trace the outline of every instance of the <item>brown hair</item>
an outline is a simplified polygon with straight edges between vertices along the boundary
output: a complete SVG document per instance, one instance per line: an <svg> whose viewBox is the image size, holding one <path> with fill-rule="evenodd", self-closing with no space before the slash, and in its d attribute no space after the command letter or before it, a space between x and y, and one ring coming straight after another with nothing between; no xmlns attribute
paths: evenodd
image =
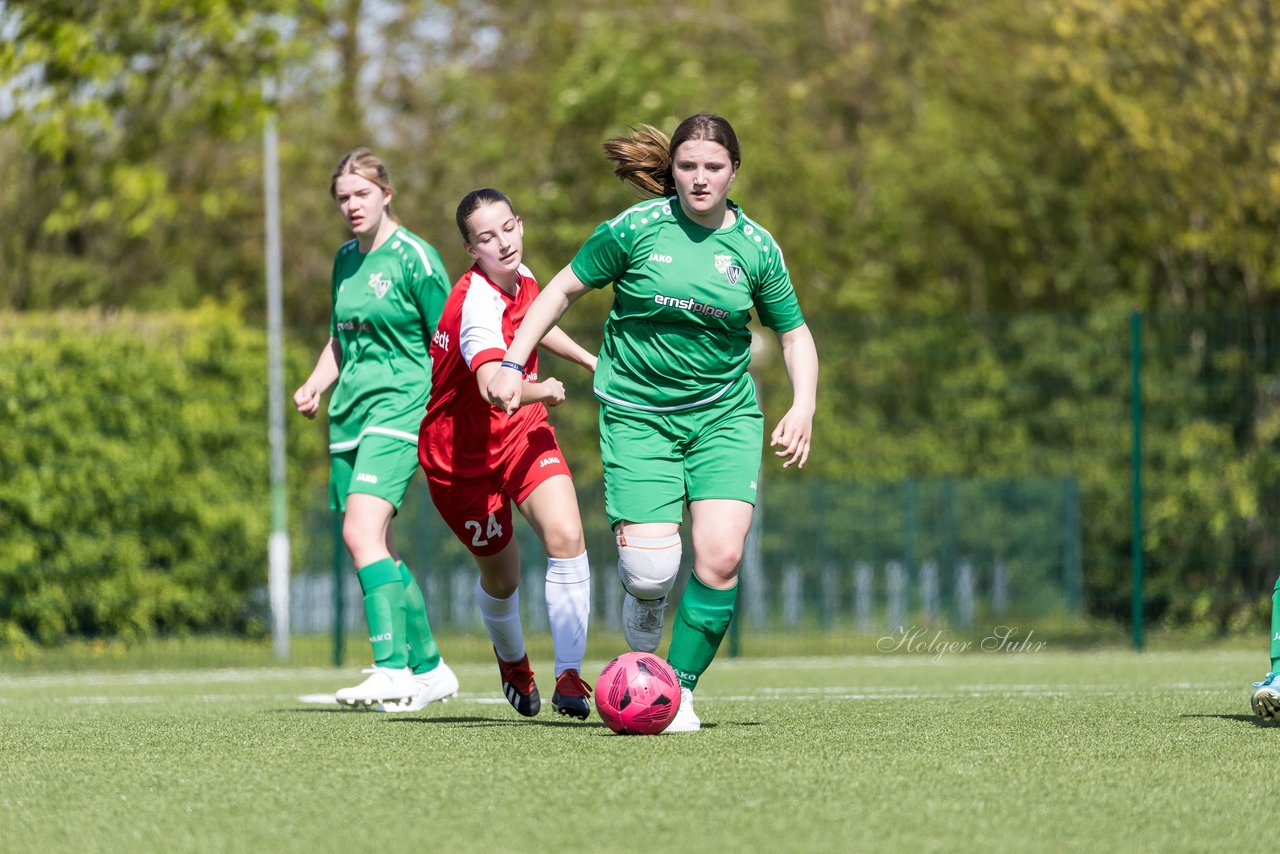
<svg viewBox="0 0 1280 854"><path fill-rule="evenodd" d="M471 240L468 224L469 217L484 205L490 204L505 203L514 213L514 209L509 198L502 192L493 188L481 188L470 192L460 202L455 215L456 223L464 241L469 244Z"/></svg>
<svg viewBox="0 0 1280 854"><path fill-rule="evenodd" d="M614 174L649 196L669 196L676 192L671 169L674 153L684 141L705 140L720 144L728 151L734 168L740 165L740 146L735 132L727 120L715 114L699 113L684 119L670 138L653 126L645 124L632 128L628 136L609 139L603 145L607 158L615 163Z"/></svg>
<svg viewBox="0 0 1280 854"><path fill-rule="evenodd" d="M394 192L385 163L365 147L359 147L348 153L340 160L331 177L330 184L330 194L336 201L336 182L342 175L353 174L372 182L385 192ZM399 222L398 218L387 205L387 213L393 222Z"/></svg>

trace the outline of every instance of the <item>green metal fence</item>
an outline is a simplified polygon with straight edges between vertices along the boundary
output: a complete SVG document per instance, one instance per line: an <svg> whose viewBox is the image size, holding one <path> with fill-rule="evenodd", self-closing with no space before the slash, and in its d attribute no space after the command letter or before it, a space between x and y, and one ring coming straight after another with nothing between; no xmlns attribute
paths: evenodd
<svg viewBox="0 0 1280 854"><path fill-rule="evenodd" d="M765 484L742 570L739 631L756 632L843 631L882 635L904 625L972 627L984 620L1080 615L1083 604L1079 491L1073 479L1008 481L943 479L862 485L816 480ZM397 543L424 589L434 626L474 630L480 625L473 594L476 573L472 562L425 500L425 490L415 490L402 509ZM359 588L334 530L330 535L336 571L322 570L294 576L294 630L318 632L336 629L335 643L364 624ZM595 490L581 494L593 573L593 618L598 628L620 632L621 590L616 579L615 548L601 512L602 495ZM546 631L542 578L545 555L526 525L517 523L523 556L522 615L529 632ZM325 538L318 532L304 552L308 561L321 561ZM686 577L691 568L690 550L686 547L682 571Z"/></svg>
<svg viewBox="0 0 1280 854"><path fill-rule="evenodd" d="M780 471L766 454L757 524L742 568L741 632L813 629L880 634L900 625L988 625L1008 614L1030 620L1088 615L1130 624L1135 646L1142 646L1144 624L1196 624L1212 630L1244 630L1259 623L1276 571L1280 428L1279 317L1243 313L1032 316L975 319L853 319L812 324L824 367L812 460L804 472ZM570 401L552 416L578 479L595 580L594 621L616 627L621 596L613 573L614 549L602 516L593 403L582 379L548 359L545 371L567 381ZM420 489L396 524L440 624L478 626L470 590L475 576L465 553L440 525ZM781 360L765 335L753 368L771 427L791 395ZM524 532L526 625L541 630L541 553ZM353 579L348 571L346 619L353 628L361 621ZM303 577L332 577L331 566L308 557ZM591 347L597 329L568 329Z"/></svg>

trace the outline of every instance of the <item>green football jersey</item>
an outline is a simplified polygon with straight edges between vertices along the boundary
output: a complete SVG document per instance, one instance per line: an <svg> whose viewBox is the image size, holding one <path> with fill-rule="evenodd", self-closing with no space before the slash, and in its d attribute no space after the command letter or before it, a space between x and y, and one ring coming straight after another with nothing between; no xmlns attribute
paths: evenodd
<svg viewBox="0 0 1280 854"><path fill-rule="evenodd" d="M673 411L705 405L723 395L747 369L750 358L750 313L754 308L761 323L781 334L805 323L780 248L768 232L747 217L734 202L728 203L737 216L732 226L714 230L694 223L683 213L676 196L639 203L596 229L571 262L572 271L586 285L597 289L614 283L614 301L607 320L594 382L595 395L606 404L653 411Z"/></svg>
<svg viewBox="0 0 1280 854"><path fill-rule="evenodd" d="M356 239L342 245L335 257L332 278L333 308L330 331L341 347L340 373L328 406L331 453L354 449L365 435L378 434L416 444L430 389L429 343L451 286L437 249L400 226L384 243L368 254L360 253Z"/></svg>

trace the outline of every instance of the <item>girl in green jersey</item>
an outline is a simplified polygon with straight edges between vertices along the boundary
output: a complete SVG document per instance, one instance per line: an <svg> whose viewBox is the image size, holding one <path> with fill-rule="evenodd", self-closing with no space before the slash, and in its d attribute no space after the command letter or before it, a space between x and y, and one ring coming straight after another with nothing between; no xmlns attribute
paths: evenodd
<svg viewBox="0 0 1280 854"><path fill-rule="evenodd" d="M714 657L735 610L739 566L755 502L764 424L748 372L751 313L777 334L793 392L793 403L770 435L785 468L802 468L809 454L818 372L817 351L797 302L781 250L770 234L727 197L740 165L740 146L731 125L718 115L700 114L684 119L671 138L648 126L604 144L617 175L652 197L599 226L570 263L548 283L531 307L487 389L492 404L513 412L521 400L521 367L537 343L573 302L588 291L613 284L614 298L595 375L594 392L599 400L607 514L619 547L618 569L624 589L623 632L633 649L653 651L660 642L666 598L676 580L682 547L679 529L686 503L692 523L693 574L682 595L673 626L668 658L682 684L680 708L667 732L699 730L691 693Z"/></svg>
<svg viewBox="0 0 1280 854"><path fill-rule="evenodd" d="M400 225L390 208L393 192L384 164L363 147L343 157L331 178L330 191L354 237L336 253L331 285L333 303L330 336L311 374L293 395L297 410L308 419L317 415L321 395L334 385L328 409L331 459L330 508L344 513L343 538L358 571L373 650L374 666L361 684L338 691L335 698L344 705L388 711L415 711L457 693L457 678L441 658L427 620L423 594L409 570L396 556L390 524L417 469L417 431L431 386L428 347L451 284L435 248Z"/></svg>

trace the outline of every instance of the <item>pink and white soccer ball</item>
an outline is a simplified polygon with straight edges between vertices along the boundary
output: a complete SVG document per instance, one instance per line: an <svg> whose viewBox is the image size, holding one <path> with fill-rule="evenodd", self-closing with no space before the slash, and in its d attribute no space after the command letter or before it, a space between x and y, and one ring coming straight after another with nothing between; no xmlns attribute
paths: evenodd
<svg viewBox="0 0 1280 854"><path fill-rule="evenodd" d="M661 733L676 715L680 702L680 683L669 664L654 654L638 652L627 652L617 657L605 666L595 687L595 703L600 717L611 730L621 735L651 735Z"/></svg>

